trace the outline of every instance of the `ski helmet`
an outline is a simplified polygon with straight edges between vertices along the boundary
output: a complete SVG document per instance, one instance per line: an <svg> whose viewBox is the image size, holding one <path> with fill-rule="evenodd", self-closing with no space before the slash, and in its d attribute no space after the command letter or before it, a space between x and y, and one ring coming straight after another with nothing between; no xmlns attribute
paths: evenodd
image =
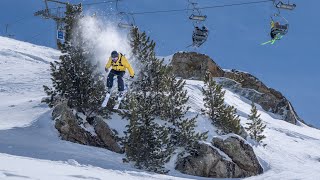
<svg viewBox="0 0 320 180"><path fill-rule="evenodd" d="M117 58L118 56L118 52L116 51L112 51L111 56L113 58Z"/></svg>

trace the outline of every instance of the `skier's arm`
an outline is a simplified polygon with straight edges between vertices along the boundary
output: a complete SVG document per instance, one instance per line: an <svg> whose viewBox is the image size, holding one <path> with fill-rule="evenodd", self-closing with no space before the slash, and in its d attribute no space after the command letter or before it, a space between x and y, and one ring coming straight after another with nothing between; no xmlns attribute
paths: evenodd
<svg viewBox="0 0 320 180"><path fill-rule="evenodd" d="M134 76L134 71L130 64L126 58L127 57L123 57L122 61L123 60L122 64L126 67L124 68L127 68L128 69L130 76Z"/></svg>
<svg viewBox="0 0 320 180"><path fill-rule="evenodd" d="M105 67L107 69L109 69L111 67L111 63L112 61L110 57Z"/></svg>

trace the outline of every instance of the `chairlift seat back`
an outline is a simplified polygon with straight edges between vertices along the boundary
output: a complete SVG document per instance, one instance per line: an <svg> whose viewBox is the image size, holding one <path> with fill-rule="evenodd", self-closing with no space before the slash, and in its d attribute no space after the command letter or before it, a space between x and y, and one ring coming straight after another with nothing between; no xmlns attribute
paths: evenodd
<svg viewBox="0 0 320 180"><path fill-rule="evenodd" d="M284 35L287 34L288 30L288 25L287 24L285 25L280 25L276 27L274 27L272 31L276 34Z"/></svg>
<svg viewBox="0 0 320 180"><path fill-rule="evenodd" d="M284 30L282 31L284 31L288 29L288 24L284 24L286 25L275 25L274 29Z"/></svg>

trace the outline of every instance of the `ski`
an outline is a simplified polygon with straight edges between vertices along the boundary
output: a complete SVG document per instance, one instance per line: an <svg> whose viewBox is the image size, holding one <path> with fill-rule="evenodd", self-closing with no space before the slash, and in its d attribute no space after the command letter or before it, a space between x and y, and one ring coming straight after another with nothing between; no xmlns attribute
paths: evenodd
<svg viewBox="0 0 320 180"><path fill-rule="evenodd" d="M280 37L277 37L269 41L262 43L261 44L261 45L265 45L271 43L269 44L274 44L277 40L281 40L283 36L278 36ZM279 35L279 34L278 33L278 35Z"/></svg>
<svg viewBox="0 0 320 180"><path fill-rule="evenodd" d="M103 102L101 106L104 107L106 107L111 95L111 93L107 93Z"/></svg>
<svg viewBox="0 0 320 180"><path fill-rule="evenodd" d="M121 97L120 94L117 98L116 103L113 109L117 110L118 108L119 110L119 107L123 98L124 98L125 94L126 93L122 93Z"/></svg>
<svg viewBox="0 0 320 180"><path fill-rule="evenodd" d="M262 43L261 44L261 45L265 45L272 42L272 40Z"/></svg>

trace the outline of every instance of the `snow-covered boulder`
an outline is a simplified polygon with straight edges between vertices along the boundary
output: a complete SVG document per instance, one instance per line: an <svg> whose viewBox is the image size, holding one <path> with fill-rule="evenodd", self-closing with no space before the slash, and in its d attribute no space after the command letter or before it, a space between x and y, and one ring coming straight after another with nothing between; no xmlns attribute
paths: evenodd
<svg viewBox="0 0 320 180"><path fill-rule="evenodd" d="M263 169L260 164L254 152L252 147L244 140L239 137L235 136L230 136L224 139L218 138L213 138L212 143L214 146L218 148L230 157L234 163L238 165L245 173L246 176L251 176L263 173Z"/></svg>
<svg viewBox="0 0 320 180"><path fill-rule="evenodd" d="M221 151L207 144L198 144L196 147L196 153L190 155L186 157L182 158L178 160L175 169L183 173L191 175L204 177L221 178L230 178L245 177L245 172L241 168L230 159L224 155Z"/></svg>
<svg viewBox="0 0 320 180"><path fill-rule="evenodd" d="M76 143L93 146L105 148L112 151L119 153L123 153L122 149L117 143L116 139L112 131L109 127L103 120L99 118L95 118L92 123L93 127L88 123L83 123L83 119L81 121L67 105L67 103L58 104L53 110L52 116L55 121L55 127L59 132L62 139Z"/></svg>

